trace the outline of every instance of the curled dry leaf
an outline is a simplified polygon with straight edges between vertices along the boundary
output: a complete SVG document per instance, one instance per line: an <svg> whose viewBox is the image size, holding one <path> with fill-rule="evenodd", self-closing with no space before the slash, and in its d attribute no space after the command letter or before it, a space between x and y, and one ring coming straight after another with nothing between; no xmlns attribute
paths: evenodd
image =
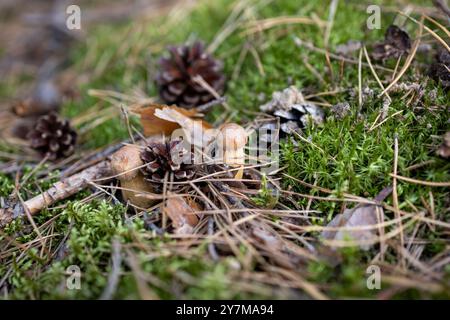
<svg viewBox="0 0 450 320"><path fill-rule="evenodd" d="M252 228L252 234L255 236L258 241L270 248L274 250L281 250L285 247L284 246L281 240L276 236L270 232L266 229L260 226L259 226Z"/></svg>
<svg viewBox="0 0 450 320"><path fill-rule="evenodd" d="M155 110L155 116L163 120L177 124L181 128L183 129L183 136L182 138L186 137L189 143L191 143L200 148L209 144L214 138L215 130L209 130L213 127L204 121L198 119L194 119L187 116L179 110L171 107L164 107L164 108Z"/></svg>
<svg viewBox="0 0 450 320"><path fill-rule="evenodd" d="M188 201L182 197L177 196L175 197L171 197L166 200L163 207L163 211L171 220L174 228L174 232L178 234L191 234L194 228L197 224L199 220L196 214L199 210L198 205L193 201Z"/></svg>
<svg viewBox="0 0 450 320"><path fill-rule="evenodd" d="M375 241L378 233L378 229L375 225L378 223L377 212L377 208L381 216L384 214L382 207L375 205L359 205L354 208L345 210L343 214L337 214L327 226L328 228L340 228L336 230L324 230L321 235L324 240L335 241L348 241L348 244L358 246L364 250L369 250L372 244L371 241ZM374 200L378 202L384 200L392 191L392 187L387 187ZM359 226L361 229L357 230Z"/></svg>
<svg viewBox="0 0 450 320"><path fill-rule="evenodd" d="M442 143L439 148L438 147L437 153L440 157L448 159L450 158L450 131L446 133L443 138L444 139Z"/></svg>
<svg viewBox="0 0 450 320"><path fill-rule="evenodd" d="M160 118L155 115L155 111L169 106L156 104L152 104L143 107L135 108L130 109L130 111L139 115L142 127L143 127L144 135L148 137L149 136L160 134L169 135L176 129L181 127L177 123ZM194 110L190 110L179 108L175 106L172 106L173 109L178 110L183 114L188 117L192 117L195 115Z"/></svg>
<svg viewBox="0 0 450 320"><path fill-rule="evenodd" d="M170 106L158 104L152 104L142 107L129 110L139 115L140 117L145 136L149 136L161 134L167 135L171 135L174 130L181 128L189 132L193 132L195 123L201 124L200 128L208 129L212 127L211 125L199 118L199 114L196 109L186 109L175 106L174 105Z"/></svg>
<svg viewBox="0 0 450 320"><path fill-rule="evenodd" d="M373 240L376 236L376 229L364 230L345 230L348 227L359 227L372 226L377 223L376 206L369 205L350 209L346 209L343 214L339 214L333 218L333 220L326 226L332 228L342 227L344 230L326 230L322 232L323 239L330 240L337 240L342 241L347 240L354 240L356 245L360 241ZM368 250L370 246L366 244L359 244L359 247L364 250Z"/></svg>

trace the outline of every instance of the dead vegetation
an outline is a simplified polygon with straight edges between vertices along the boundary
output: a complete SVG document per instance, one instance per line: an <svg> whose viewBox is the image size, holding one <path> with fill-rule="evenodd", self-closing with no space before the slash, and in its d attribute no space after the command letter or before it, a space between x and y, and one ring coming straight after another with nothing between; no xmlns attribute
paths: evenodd
<svg viewBox="0 0 450 320"><path fill-rule="evenodd" d="M114 238L111 242L111 269L101 298L112 299L115 295L123 271L133 275L139 298L158 299L158 290L177 291L143 268L141 258L147 261L174 256L197 260L199 248L206 247L202 258L217 264L228 261L228 285L234 285L233 292L255 294L273 297L331 299L329 283L313 280L316 275L311 266L338 268L348 263L347 248L358 248L369 253L358 261L364 266L375 265L381 267L383 283L390 286L374 297L382 299L391 298L398 292L415 290L427 296L448 296L448 265L450 261L448 209L448 199L443 212L436 212L434 190L449 188L450 182L404 176L431 163L420 160L399 172L402 144L395 133L391 150L393 162L388 177L389 181L372 197L322 186L301 175L289 176L286 166L267 173L263 170L279 159L259 158L252 166L244 162L245 155L251 153L245 146L251 132L264 128L272 129L272 135L264 137L266 143L275 143L280 135L295 151L283 149L283 158L295 157L307 147L313 149L319 162L322 158L334 164L339 161L308 133L327 125L327 115L335 121L365 121L365 108L374 101L380 102L376 118L365 122L366 133L372 133L393 119L402 118L406 110L392 111L391 106L399 101L416 112L448 112L443 106L429 97L428 86L413 78L424 73L416 59L421 42L427 36L437 48L431 76L444 88L448 88L448 41L423 23L429 19L438 30L443 26L430 16L436 9L416 7L413 13L422 18L412 20L412 13L404 14L416 27L413 37L396 26L389 27L383 41L369 45L352 42L333 51L326 45L322 47L294 36L293 46L320 55L326 75L304 59L305 68L320 85L312 90L287 85L283 91L274 91L271 99L265 98L252 120L238 124L232 121L238 112L223 93L223 83L211 86L206 79L189 75L189 84L207 100L196 100L178 87L178 78L170 76L169 84L159 79L162 92L176 94L170 99L193 103L196 107L168 106L155 103L159 99L138 91L130 94L109 90L91 89L85 93L109 105L105 108L94 106L70 120L79 130L82 145L84 135L109 119L121 116L128 139L100 149L79 149L62 157L36 153L23 137L13 134L18 125L34 126L37 114L59 109L63 95L58 90L58 99L24 100L1 111L15 121L2 127L2 139L7 147L0 154L2 171L15 179L9 196L0 196L0 260L4 266L0 274L0 292L6 297L14 291L13 274L15 264L25 260L31 248L46 265L63 256L74 220L62 235L55 232L56 222L70 206L74 195L79 206L101 199L124 208L119 217L124 224L139 221L144 223L145 231L127 230L127 240ZM292 25L314 26L324 34L324 44L328 44L334 18L331 13L327 22L314 15L310 17L284 16L256 20L252 14L255 8L271 2L239 0L234 3L229 16L207 48L208 54L226 55L217 49L233 34L245 39L243 46L235 49L239 56L229 75L239 80L244 60L249 56L258 75L264 78L266 71L260 55L279 38L287 37ZM401 197L404 184L429 188L428 197L420 196L421 207ZM334 62L339 68L357 68L352 87L340 87ZM443 158L449 158L448 131L432 152ZM428 231L440 236L434 241L443 247L437 254L423 253L433 242L424 236ZM188 287L198 280L186 273L170 270L172 276ZM168 138L178 128L194 148L184 149L182 142ZM205 113L214 107L223 113L212 124L205 120ZM200 155L205 161L186 166L172 154L184 159ZM328 219L320 205L336 207L339 212ZM46 269L33 261L30 273L41 273ZM218 163L211 161L211 155L219 151L223 153ZM27 182L33 177L34 193L32 197ZM108 69L109 60L92 73ZM160 27L163 34L170 26L173 20ZM178 17L179 11L173 8L168 17ZM346 95L347 101L333 99L342 93ZM273 29L278 31L269 38L264 35ZM363 78L363 69L370 73L371 79ZM60 176L56 178L51 173L60 169ZM182 58L172 49L174 60ZM30 165L32 171L24 171L24 164ZM431 107L425 104L426 99L432 100ZM45 190L38 182L47 182ZM38 219L42 210L46 218ZM203 131L200 139L195 130ZM166 67L176 73L172 64ZM320 91L325 86L332 83L328 89ZM25 229L15 230L15 224ZM31 237L19 240L24 234Z"/></svg>

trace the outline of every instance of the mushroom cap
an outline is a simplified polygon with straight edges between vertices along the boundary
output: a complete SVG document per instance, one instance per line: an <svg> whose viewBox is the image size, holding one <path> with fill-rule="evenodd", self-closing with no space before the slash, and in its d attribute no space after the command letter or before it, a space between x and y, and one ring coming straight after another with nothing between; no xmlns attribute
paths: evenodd
<svg viewBox="0 0 450 320"><path fill-rule="evenodd" d="M218 138L222 144L225 150L234 150L244 148L247 142L248 133L243 127L235 123L229 123L221 126Z"/></svg>
<svg viewBox="0 0 450 320"><path fill-rule="evenodd" d="M140 156L141 150L139 146L131 145L126 145L113 154L111 158L111 169L114 175L118 175L118 179L122 181L128 181L136 177L139 173L139 168L144 164Z"/></svg>

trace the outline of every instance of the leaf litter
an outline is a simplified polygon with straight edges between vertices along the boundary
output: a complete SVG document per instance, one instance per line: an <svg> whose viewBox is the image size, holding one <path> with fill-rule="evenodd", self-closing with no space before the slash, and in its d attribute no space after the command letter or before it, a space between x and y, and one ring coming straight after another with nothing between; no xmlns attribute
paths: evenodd
<svg viewBox="0 0 450 320"><path fill-rule="evenodd" d="M214 261L231 256L236 257L235 269L247 271L250 265L257 265L263 276L259 283L270 284L270 290L279 285L303 290L312 298L327 298L324 294L326 287L308 282L305 278L305 266L322 258L318 254L323 248L319 243L315 231L322 231L321 237L331 244L336 243L371 250L382 241L389 241L392 251L396 251L396 233L389 233L383 237L378 231L393 224L389 222L381 223L378 219L380 214L389 220L387 212L400 213L407 222L413 221L410 214L383 202L390 192L388 187L372 200L346 193L340 197L334 197L335 191L315 185L303 185L315 191L308 194L302 194L282 189L278 172L265 176L260 170L266 163L249 166L234 162L214 164L201 164L196 167L193 175L187 173L184 180L175 180L177 172L171 164L161 173L161 161L156 161L154 148L147 149L154 139L165 139L176 129L182 128L192 140L197 148L215 141L216 135L211 133L198 142L193 133L199 120L203 130L218 129L203 120L202 108L187 109L145 101L131 106L127 110L140 116L143 132L127 142L139 160L130 167L110 172L111 159L117 158L116 147L101 151L95 166L82 169L82 166L61 167L73 173L64 183L56 184L47 193L14 205L20 209L11 213L11 206L5 206L0 213L0 222L26 216L26 209L32 203L36 204L31 215L88 187L97 191L91 197L103 197L113 201L121 201L130 207L127 215L134 211L133 218L144 216L146 227L157 232L160 237L163 233L175 241L162 246L173 254L190 254L189 250L207 242L209 255ZM325 111L316 104L306 100L301 90L293 86L273 93L272 99L259 109L266 114L264 119L257 118L255 122L269 121L271 128L279 128L284 135L305 129L309 126L325 126ZM387 31L383 42L375 45L373 53L384 63L386 59L404 57L411 48L411 42L406 32L392 25ZM312 201L321 202L344 203L343 213L336 215L326 227L323 216L327 213L309 209ZM419 103L425 94L424 87L414 83L396 83L390 88L391 92L413 92ZM350 111L350 103L344 102L332 105L331 110L337 120L343 120ZM349 56L361 49L361 44L354 42L337 48L336 53L343 56ZM369 86L364 86L362 92L353 92L361 95L364 103L375 99L375 90ZM423 223L446 226L444 222L425 217L420 213L415 216ZM448 133L437 153L444 157L448 148ZM273 191L277 193L276 200L269 204L263 196ZM132 255L127 252L133 272L140 273L139 266L132 262ZM306 208L298 206L298 200L310 200ZM412 265L420 264L420 255L411 260ZM143 150L150 151L151 157L141 157ZM413 233L410 244L418 251ZM445 56L437 60L440 65L445 64ZM357 203L352 209L346 208L347 203ZM144 247L143 243L136 239L134 245ZM416 269L411 267L406 270L407 276ZM398 285L402 282L394 277L393 283ZM317 190L329 196L315 195ZM159 174L156 180L152 176L157 170ZM241 273L256 278L257 274ZM316 226L316 218L324 223ZM442 80L441 74L437 73L437 79ZM150 167L151 175L144 167ZM90 196L81 201L90 201ZM89 158L78 158L79 162ZM336 256L341 256L340 252L335 251ZM167 161L168 157L157 158ZM158 251L149 253L157 255Z"/></svg>

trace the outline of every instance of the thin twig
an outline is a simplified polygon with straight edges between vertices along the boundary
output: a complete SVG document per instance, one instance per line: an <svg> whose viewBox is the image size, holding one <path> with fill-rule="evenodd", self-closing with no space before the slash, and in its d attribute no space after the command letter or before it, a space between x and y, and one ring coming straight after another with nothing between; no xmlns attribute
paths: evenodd
<svg viewBox="0 0 450 320"><path fill-rule="evenodd" d="M411 183L416 184L433 187L450 187L450 182L432 182L414 179L398 175L390 174L390 176L394 177L400 180Z"/></svg>
<svg viewBox="0 0 450 320"><path fill-rule="evenodd" d="M112 259L111 267L111 271L108 277L107 285L100 298L100 300L111 300L113 297L117 287L119 281L121 269L122 260L121 249L121 245L119 240L115 238L112 243L112 253L111 255Z"/></svg>
<svg viewBox="0 0 450 320"><path fill-rule="evenodd" d="M400 218L399 209L398 199L397 188L397 180L395 177L396 173L397 175L398 161L398 138L397 134L395 134L394 139L394 162L393 175L394 173L393 182L392 196L393 200L394 212L396 219ZM404 240L403 227L401 221L399 221L400 237L400 245L403 249L404 247ZM403 255L401 255L401 260L400 258L401 264L403 269L405 269L405 259Z"/></svg>

